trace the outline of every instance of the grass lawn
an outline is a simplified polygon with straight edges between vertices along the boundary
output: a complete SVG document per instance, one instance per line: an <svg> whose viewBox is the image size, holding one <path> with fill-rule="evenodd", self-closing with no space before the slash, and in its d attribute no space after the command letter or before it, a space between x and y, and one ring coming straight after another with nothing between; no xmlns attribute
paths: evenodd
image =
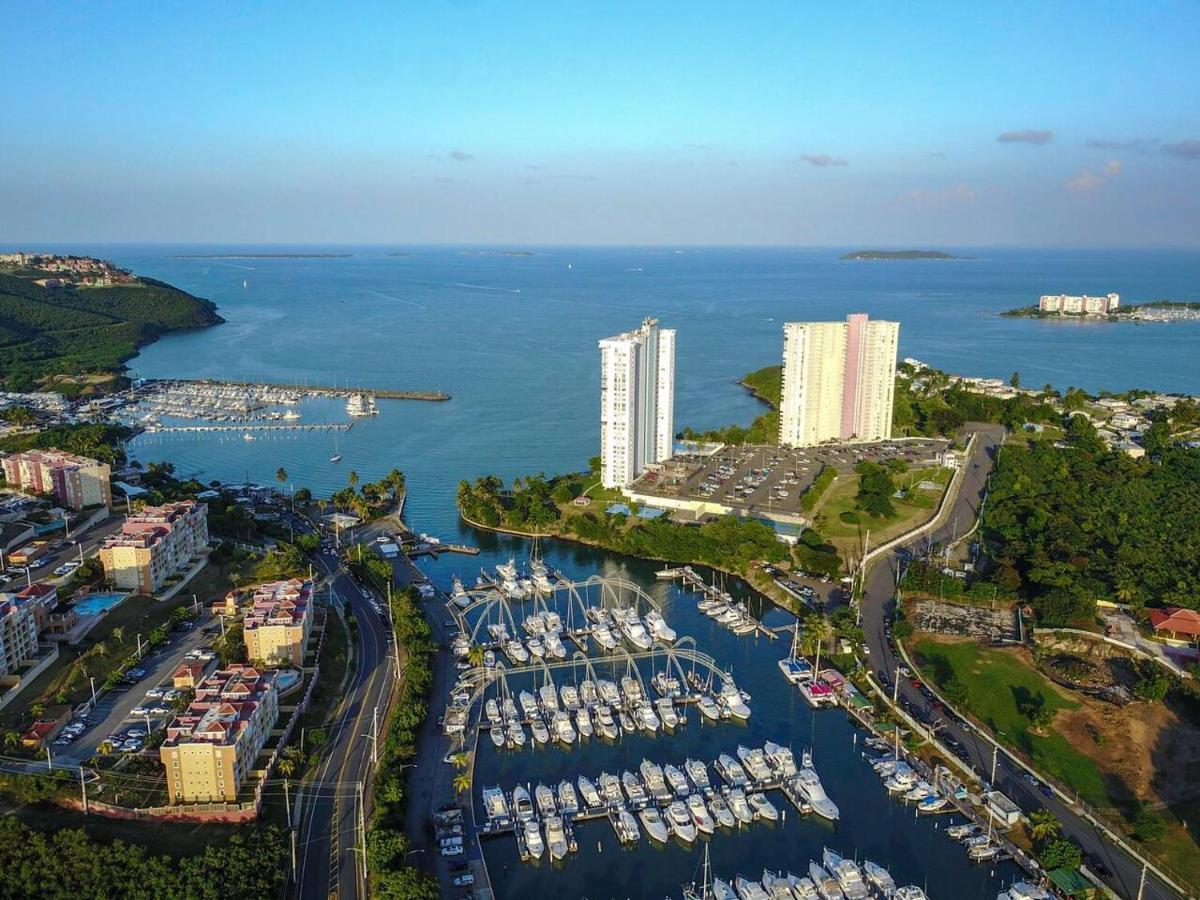
<svg viewBox="0 0 1200 900"><path fill-rule="evenodd" d="M921 639L913 647L922 671L939 687L954 677L965 687L965 709L989 728L999 740L1018 751L1038 769L1067 785L1089 803L1102 807L1113 805L1097 765L1051 728L1046 735L1034 734L1024 709L1039 696L1052 712L1079 708L1079 704L1012 652L982 647L973 641L949 643Z"/></svg>
<svg viewBox="0 0 1200 900"><path fill-rule="evenodd" d="M859 475L841 473L813 510L814 517L820 517L816 527L824 537L844 552L848 549L858 551L863 533L870 528L872 545L876 546L920 524L932 515L952 473L947 467L907 472L893 477L898 486L914 485L907 498L892 500L896 513L893 517L882 519L873 518L858 510L856 497L859 489ZM920 490L915 487L921 481L930 481L942 486L938 491ZM843 512L859 512L860 523L847 523L840 518Z"/></svg>

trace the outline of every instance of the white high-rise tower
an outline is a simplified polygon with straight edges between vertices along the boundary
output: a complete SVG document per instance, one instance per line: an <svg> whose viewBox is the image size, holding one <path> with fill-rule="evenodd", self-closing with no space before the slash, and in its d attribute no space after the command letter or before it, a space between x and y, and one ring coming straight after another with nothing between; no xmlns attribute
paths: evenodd
<svg viewBox="0 0 1200 900"><path fill-rule="evenodd" d="M639 329L601 340L601 470L603 487L620 488L631 484L649 463L666 460L672 455L674 434L673 401L675 334L674 329L660 329L656 319L646 318Z"/></svg>

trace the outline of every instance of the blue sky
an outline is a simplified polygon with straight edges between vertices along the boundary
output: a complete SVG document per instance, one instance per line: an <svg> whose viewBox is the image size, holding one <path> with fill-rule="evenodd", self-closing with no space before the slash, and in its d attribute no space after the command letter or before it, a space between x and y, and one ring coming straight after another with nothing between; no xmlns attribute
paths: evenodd
<svg viewBox="0 0 1200 900"><path fill-rule="evenodd" d="M1200 245L1200 75L1195 56L1200 4L1190 3L673 3L148 3L28 4L0 0L0 81L5 125L0 170L0 241L107 240L111 241L858 244Z"/></svg>

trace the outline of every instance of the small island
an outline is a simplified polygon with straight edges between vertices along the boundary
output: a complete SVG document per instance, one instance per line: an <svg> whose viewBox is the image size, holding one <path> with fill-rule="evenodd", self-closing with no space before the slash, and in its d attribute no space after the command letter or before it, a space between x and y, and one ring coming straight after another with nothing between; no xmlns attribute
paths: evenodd
<svg viewBox="0 0 1200 900"><path fill-rule="evenodd" d="M1104 312L1087 312L1043 309L1040 305L1031 305L1008 310L999 314L1004 317L1068 321L1113 322L1175 322L1200 320L1200 302L1164 300L1116 307Z"/></svg>
<svg viewBox="0 0 1200 900"><path fill-rule="evenodd" d="M964 259L968 257L960 257L941 251L919 250L903 250L895 251L873 250L859 250L841 255L840 260L863 261L890 260L941 260Z"/></svg>
<svg viewBox="0 0 1200 900"><path fill-rule="evenodd" d="M237 259L256 260L279 259L336 259L353 257L352 253L243 253L239 254L181 254L170 257L176 259Z"/></svg>

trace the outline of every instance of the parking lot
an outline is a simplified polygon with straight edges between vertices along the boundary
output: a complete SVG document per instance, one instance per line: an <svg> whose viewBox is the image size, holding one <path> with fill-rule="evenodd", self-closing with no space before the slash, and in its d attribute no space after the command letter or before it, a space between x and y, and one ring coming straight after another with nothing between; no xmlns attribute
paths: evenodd
<svg viewBox="0 0 1200 900"><path fill-rule="evenodd" d="M823 468L830 465L840 473L849 473L862 461L884 463L898 459L913 467L936 464L938 455L948 447L947 441L921 439L863 444L843 444L804 448L786 448L771 446L725 447L713 455L691 453L678 455L638 479L629 489L635 493L713 503L749 511L804 516L800 499Z"/></svg>

